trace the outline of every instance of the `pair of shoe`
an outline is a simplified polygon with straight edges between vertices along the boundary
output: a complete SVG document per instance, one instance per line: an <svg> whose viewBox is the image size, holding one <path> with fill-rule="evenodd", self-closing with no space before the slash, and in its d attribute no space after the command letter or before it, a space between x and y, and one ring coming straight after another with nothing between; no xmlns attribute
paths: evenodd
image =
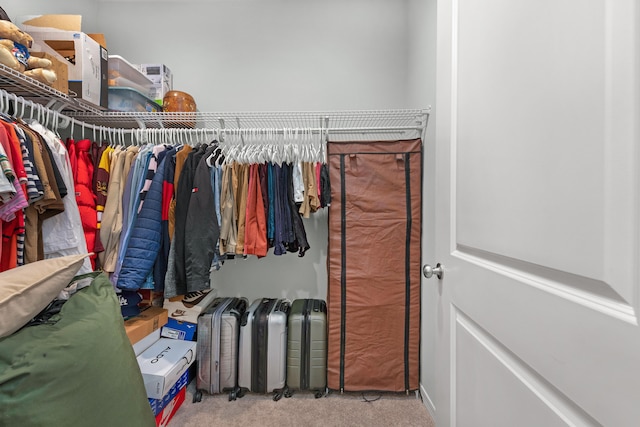
<svg viewBox="0 0 640 427"><path fill-rule="evenodd" d="M201 302L207 295L212 289L206 289L208 290L196 291L187 293L183 298L182 302L186 308L191 308L195 306ZM170 315L173 317L178 317L183 316L187 313L185 310L177 309Z"/></svg>

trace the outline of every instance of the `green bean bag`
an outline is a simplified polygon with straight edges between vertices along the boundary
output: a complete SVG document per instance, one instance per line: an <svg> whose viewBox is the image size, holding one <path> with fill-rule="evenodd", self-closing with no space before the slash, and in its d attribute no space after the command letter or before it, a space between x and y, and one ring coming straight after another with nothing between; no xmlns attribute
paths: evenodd
<svg viewBox="0 0 640 427"><path fill-rule="evenodd" d="M95 272L74 279L88 278L92 280L91 285L73 294L60 311L43 324L27 326L0 340L0 426L127 427L155 427L155 421L147 398L143 381L134 352L125 332L119 303L111 283L104 274Z"/></svg>

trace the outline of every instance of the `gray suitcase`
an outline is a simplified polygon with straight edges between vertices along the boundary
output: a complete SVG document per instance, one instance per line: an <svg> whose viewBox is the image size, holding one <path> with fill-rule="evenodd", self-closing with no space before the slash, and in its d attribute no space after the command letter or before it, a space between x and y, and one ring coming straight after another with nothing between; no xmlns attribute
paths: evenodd
<svg viewBox="0 0 640 427"><path fill-rule="evenodd" d="M315 299L295 299L292 304L288 320L287 369L287 386L288 390L284 395L289 398L294 390L314 390L316 398L323 396L326 391L327 341L327 309L325 300Z"/></svg>
<svg viewBox="0 0 640 427"><path fill-rule="evenodd" d="M273 399L277 401L284 395L286 383L287 318L291 303L284 299L262 298L254 301L244 315L241 322L240 333L238 377L238 384L241 389L259 393L274 393Z"/></svg>
<svg viewBox="0 0 640 427"><path fill-rule="evenodd" d="M198 317L197 340L197 363L196 392L192 401L197 402L201 400L203 391L212 394L216 394L229 391L229 400L235 400L239 393L237 372L238 358L239 326L241 318L247 308L248 302L245 298L216 298L211 305Z"/></svg>

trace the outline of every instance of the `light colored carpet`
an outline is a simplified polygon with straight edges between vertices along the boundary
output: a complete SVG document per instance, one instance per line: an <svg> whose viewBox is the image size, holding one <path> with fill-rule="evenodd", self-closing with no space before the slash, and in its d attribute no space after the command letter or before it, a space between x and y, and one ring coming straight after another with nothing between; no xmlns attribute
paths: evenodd
<svg viewBox="0 0 640 427"><path fill-rule="evenodd" d="M317 399L309 392L297 392L290 398L282 398L279 402L272 401L272 394L266 395L249 393L235 401L228 401L228 394L210 396L204 393L201 403L192 403L196 383L192 380L187 389L186 400L169 423L169 427L236 426L276 426L280 427L323 426L407 426L434 427L435 425L423 403L415 394L369 392L365 393L349 393L341 394L332 391L328 396Z"/></svg>

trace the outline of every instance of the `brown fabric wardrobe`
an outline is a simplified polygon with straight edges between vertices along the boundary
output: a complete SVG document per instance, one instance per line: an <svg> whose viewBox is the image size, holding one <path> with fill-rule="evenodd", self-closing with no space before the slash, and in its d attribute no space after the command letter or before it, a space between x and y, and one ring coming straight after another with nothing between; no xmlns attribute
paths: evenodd
<svg viewBox="0 0 640 427"><path fill-rule="evenodd" d="M421 255L422 142L419 138L414 140L355 142L328 142L328 151L331 187L331 205L329 210L328 289L328 341L327 380L329 389L349 391L375 390L384 391L403 391L416 390L419 386L420 294Z"/></svg>

